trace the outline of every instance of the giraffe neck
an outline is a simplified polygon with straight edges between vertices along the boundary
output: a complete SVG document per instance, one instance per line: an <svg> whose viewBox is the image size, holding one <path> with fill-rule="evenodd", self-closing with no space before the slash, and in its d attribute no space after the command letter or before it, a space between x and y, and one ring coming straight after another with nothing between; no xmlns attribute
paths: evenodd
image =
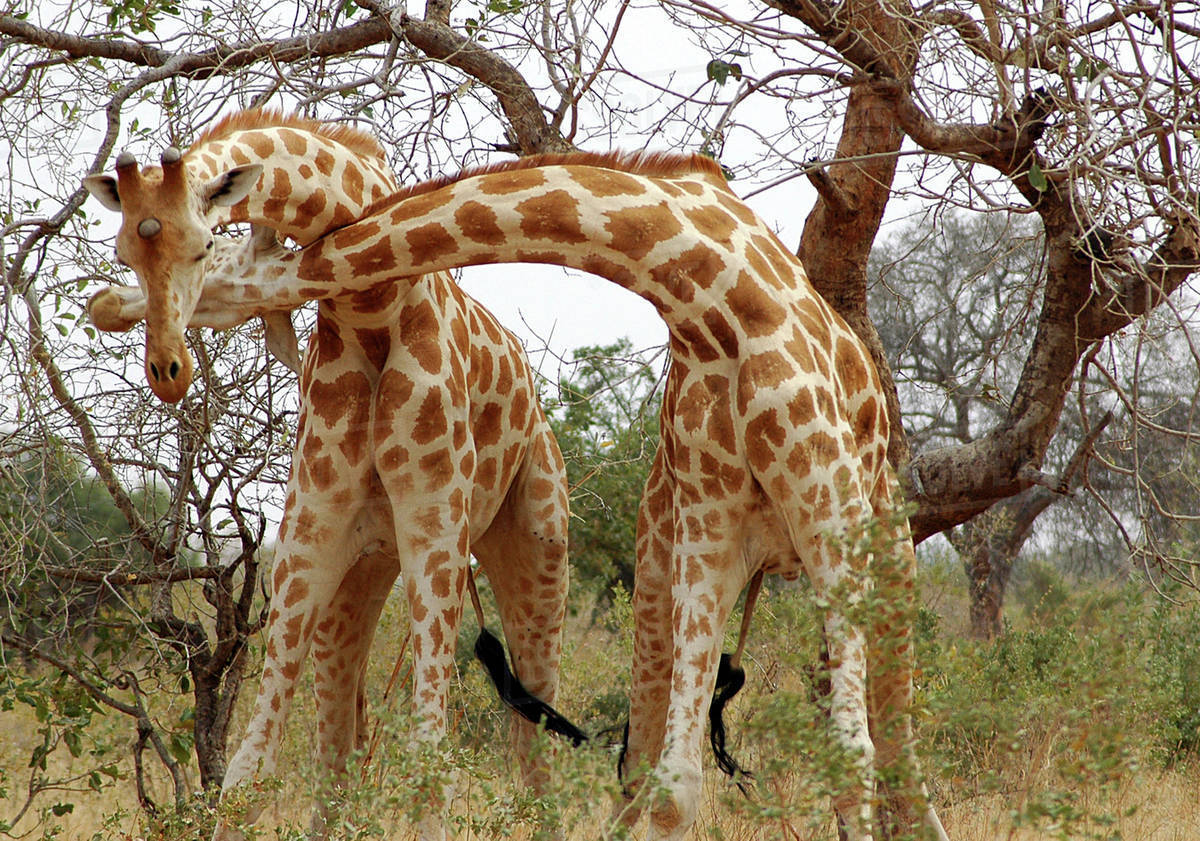
<svg viewBox="0 0 1200 841"><path fill-rule="evenodd" d="M209 215L214 225L238 222L262 223L305 245L328 231L347 224L359 217L367 206L397 189L396 182L382 157L344 145L335 137L297 125L285 124L247 128L211 138L203 138L188 150L185 160L192 178L206 181L234 167L250 164L263 165L262 180L247 198L232 207L214 207Z"/></svg>
<svg viewBox="0 0 1200 841"><path fill-rule="evenodd" d="M772 232L721 184L704 173L651 176L591 166L565 164L487 173L385 202L365 218L279 260L259 260L242 279L254 285L271 308L293 308L307 300L347 295L387 281L405 285L410 276L463 266L508 262L556 264L598 274L652 302L675 337L688 344L703 343L716 355L732 355L738 334L761 335L780 324L786 303L813 294L798 261L777 241Z"/></svg>

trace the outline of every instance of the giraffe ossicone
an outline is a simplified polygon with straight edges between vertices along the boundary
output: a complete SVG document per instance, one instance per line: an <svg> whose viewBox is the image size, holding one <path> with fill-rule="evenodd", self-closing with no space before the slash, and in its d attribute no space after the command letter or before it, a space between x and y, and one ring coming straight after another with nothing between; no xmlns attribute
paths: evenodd
<svg viewBox="0 0 1200 841"><path fill-rule="evenodd" d="M830 650L831 718L836 737L858 762L834 804L851 839L873 838L873 766L915 761L911 720L913 656L906 610L913 598L915 558L906 520L895 510L896 479L886 460L889 427L879 377L862 342L813 289L797 259L729 188L715 162L699 156L577 154L526 159L406 188L372 207L369 214L292 254L256 261L239 276L211 279L226 302L239 301L244 317L394 284L404 297L412 274L486 263L535 262L568 266L600 275L650 300L668 325L671 360L663 401L662 437L639 510L631 725L626 769L647 761L667 793L651 807L652 835L678 840L694 822L698 811L704 712L713 688L725 624L741 589L757 571L808 576L820 598L829 600L823 622ZM888 822L946 837L918 776L902 790L887 793ZM887 612L867 621L850 609L876 587ZM874 544L852 552L848 538L874 529L882 534Z"/></svg>
<svg viewBox="0 0 1200 841"><path fill-rule="evenodd" d="M516 675L529 691L549 705L556 695L566 589L567 487L563 460L540 405L521 344L443 272L407 279L406 296L391 282L322 300L301 372L301 414L277 547L262 677L246 733L225 774L224 792L273 771L301 667L312 649L318 710L317 750L325 767L344 780L346 759L366 739L365 678L368 652L383 604L401 572L413 635L414 689L419 738L436 742L446 727L446 699L469 560L473 553L492 585ZM107 290L93 297L88 310L97 324L124 330L146 318L148 379L158 397L181 400L190 382L190 356L183 342L184 328L209 314L223 327L241 322L207 305L212 276L232 273L247 254L266 260L283 259L288 252L260 233L239 244L213 237L212 228L235 221L262 224L303 245L357 218L371 202L390 194L396 186L379 143L363 131L270 112L247 111L223 119L178 157L167 153L161 165L139 170L133 158L121 157L117 177L89 176L84 186L104 204L122 213L117 256L137 273L140 289ZM545 757L530 757L535 727L514 719L513 749L527 781L541 786L547 774ZM444 838L444 799L433 795L419 831L423 840ZM258 312L286 345L286 306ZM215 839L241 838L235 821L218 824ZM162 225L153 237L141 237L136 230L149 217ZM261 803L239 818L254 821ZM323 830L324 814L316 813L313 828Z"/></svg>

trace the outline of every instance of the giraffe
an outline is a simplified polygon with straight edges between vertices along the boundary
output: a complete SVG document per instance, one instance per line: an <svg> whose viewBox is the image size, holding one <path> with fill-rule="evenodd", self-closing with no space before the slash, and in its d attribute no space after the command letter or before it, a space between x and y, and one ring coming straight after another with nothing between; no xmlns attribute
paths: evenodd
<svg viewBox="0 0 1200 841"><path fill-rule="evenodd" d="M836 737L857 762L856 772L833 802L843 828L851 839L873 839L873 768L915 761L910 717L913 663L905 607L913 599L915 556L906 521L895 507L896 478L886 459L889 429L879 377L861 340L812 288L799 261L757 216L731 192L715 162L701 156L574 154L523 159L409 187L373 206L363 218L296 252L251 261L241 275L211 278L205 292L213 307L246 318L367 287L405 286L413 273L500 262L554 263L598 274L650 301L668 326L671 361L663 401L660 441L639 510L635 593L635 644L627 770L649 762L665 792L650 807L650 837L680 839L697 818L704 711L712 693L724 629L742 587L758 572L808 576L821 603L830 661L831 719ZM946 838L920 778L889 801L896 822ZM856 552L847 547L874 519L884 539ZM886 602L868 620L854 610L877 585Z"/></svg>
<svg viewBox="0 0 1200 841"><path fill-rule="evenodd" d="M412 278L403 292L394 283L321 301L301 374L301 416L276 555L265 664L250 722L224 777L223 792L273 770L300 667L312 646L318 717L317 752L324 766L343 776L347 757L365 736L364 670L376 623L395 578L401 572L412 625L417 738L436 740L445 731L446 695L470 553L492 583L517 675L531 693L551 704L556 692L566 588L567 507L565 466L536 395L529 365L519 341L443 272ZM141 288L101 293L90 303L94 318L104 321L105 301L139 301L141 312L108 325L121 330L147 319L146 370L151 389L166 402L185 395L193 368L182 334L201 300L206 271L231 271L247 249L210 233L216 224L244 221L266 225L302 245L350 221L396 186L377 141L365 132L271 112L247 111L222 119L184 153L168 148L160 166L140 170L130 157L118 158L117 178L96 175L84 180L87 190L124 217L117 239L118 258L136 271ZM544 761L530 758L535 726L514 716L513 747L527 783L544 783ZM422 838L443 838L442 822L434 807L421 829ZM291 329L277 312L268 314L268 341ZM217 826L215 838L241 837L232 823ZM257 232L250 242L266 249L284 249ZM255 820L262 805L249 808L244 820ZM325 815L317 811L313 827L321 831Z"/></svg>

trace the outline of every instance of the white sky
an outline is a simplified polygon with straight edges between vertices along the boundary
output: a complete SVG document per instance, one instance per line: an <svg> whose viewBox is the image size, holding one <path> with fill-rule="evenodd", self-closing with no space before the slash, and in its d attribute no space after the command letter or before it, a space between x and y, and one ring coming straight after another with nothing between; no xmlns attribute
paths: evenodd
<svg viewBox="0 0 1200 841"><path fill-rule="evenodd" d="M664 344L668 331L652 306L639 297L599 277L557 267L526 265L471 267L460 274L461 287L491 310L504 325L523 339L535 367L554 380L553 366L576 347L610 343L625 336L636 349ZM707 79L706 66L711 56L689 42L656 7L629 7L615 45L620 63L634 76L653 84L724 101L732 97L737 86L733 79L720 89ZM772 227L790 249L798 244L804 219L817 196L804 178L796 178L748 199L748 204ZM662 116L665 107L650 102L654 90L633 83L622 95L622 106L646 115L643 124L633 128L646 129ZM657 137L647 143L645 135L617 133L610 148L672 151L672 137ZM762 185L734 180L734 191L743 196ZM738 109L738 118L745 120L756 104L753 97ZM778 123L781 114L764 112L754 118ZM753 56L737 58L753 73ZM605 27L613 19L611 8L601 14ZM606 151L594 142L583 145L587 151ZM735 138L725 150L736 159ZM523 70L536 72L535 61ZM739 7L743 3L728 3L725 7Z"/></svg>

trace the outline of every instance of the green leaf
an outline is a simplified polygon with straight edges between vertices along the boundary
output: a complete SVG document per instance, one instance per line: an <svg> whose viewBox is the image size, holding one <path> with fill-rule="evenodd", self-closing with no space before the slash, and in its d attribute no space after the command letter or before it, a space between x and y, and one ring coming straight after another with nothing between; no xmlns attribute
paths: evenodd
<svg viewBox="0 0 1200 841"><path fill-rule="evenodd" d="M72 813L74 810L74 803L55 803L52 808L52 812L57 818Z"/></svg>
<svg viewBox="0 0 1200 841"><path fill-rule="evenodd" d="M730 76L738 80L742 79L742 70L740 64L726 62L720 59L713 58L706 66L707 78L723 86Z"/></svg>
<svg viewBox="0 0 1200 841"><path fill-rule="evenodd" d="M181 733L176 733L171 736L169 743L169 752L173 758L182 763L190 762L192 741L190 737Z"/></svg>
<svg viewBox="0 0 1200 841"><path fill-rule="evenodd" d="M1095 79L1108 70L1109 66L1107 62L1084 56L1077 63L1073 71L1077 77L1091 81Z"/></svg>
<svg viewBox="0 0 1200 841"><path fill-rule="evenodd" d="M1045 192L1048 187L1048 182L1045 175L1036 161L1031 164L1028 174L1028 178L1030 185L1040 192Z"/></svg>

